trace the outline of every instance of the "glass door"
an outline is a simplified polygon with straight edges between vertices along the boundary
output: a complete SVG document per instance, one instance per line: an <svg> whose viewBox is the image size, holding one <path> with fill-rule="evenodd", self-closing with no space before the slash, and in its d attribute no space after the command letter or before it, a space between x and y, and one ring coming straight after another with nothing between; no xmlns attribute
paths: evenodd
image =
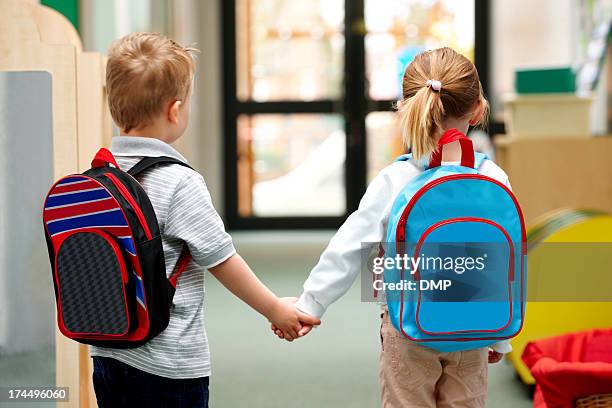
<svg viewBox="0 0 612 408"><path fill-rule="evenodd" d="M223 0L222 4L223 16L223 55L225 126L225 213L229 228L335 228L356 208L368 182L402 151L393 105L401 94L401 78L406 65L421 51L447 45L475 60L481 71L485 68L482 43L477 41L486 31L487 9L485 0L454 1L449 0L259 0Z"/></svg>
<svg viewBox="0 0 612 408"><path fill-rule="evenodd" d="M298 227L302 224L312 223L331 226L336 224L347 212L345 173L346 143L344 117L342 112L344 53L344 4L342 0L311 1L273 0L222 1L225 22L224 45L226 152L226 214L230 228Z"/></svg>

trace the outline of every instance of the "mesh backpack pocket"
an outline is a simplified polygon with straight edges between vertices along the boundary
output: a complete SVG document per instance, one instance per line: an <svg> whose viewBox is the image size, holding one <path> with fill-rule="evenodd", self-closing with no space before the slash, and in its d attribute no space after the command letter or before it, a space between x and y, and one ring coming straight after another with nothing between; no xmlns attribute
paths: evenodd
<svg viewBox="0 0 612 408"><path fill-rule="evenodd" d="M133 311L133 297L128 295L131 293L130 278L131 268L126 260L118 243L107 233L101 230L89 230L74 233L66 237L59 246L56 262L56 280L58 285L61 309L61 319L66 330L72 334L107 335L119 336L128 333L131 321L134 320Z"/></svg>

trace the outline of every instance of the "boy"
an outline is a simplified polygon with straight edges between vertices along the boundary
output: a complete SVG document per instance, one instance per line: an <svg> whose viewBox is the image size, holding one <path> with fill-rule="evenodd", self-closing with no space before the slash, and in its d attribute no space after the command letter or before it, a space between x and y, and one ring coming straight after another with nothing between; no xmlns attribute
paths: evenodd
<svg viewBox="0 0 612 408"><path fill-rule="evenodd" d="M161 230L167 272L173 270L185 242L188 246L193 259L178 281L168 328L145 345L132 349L113 349L90 347L94 365L93 381L99 407L208 407L209 352L203 324L204 269L208 269L224 286L280 328L289 339L297 338L302 325L320 324L319 320L301 313L289 302L279 299L259 281L244 261L236 252L219 216L213 207L202 176L189 168L177 165L170 165L146 171L139 180L152 202ZM188 125L194 70L193 49L184 47L158 34L148 33L134 33L119 40L110 47L106 81L111 114L122 135L113 138L111 149L121 168L126 171L145 156L168 156L187 161L169 145L181 137Z"/></svg>

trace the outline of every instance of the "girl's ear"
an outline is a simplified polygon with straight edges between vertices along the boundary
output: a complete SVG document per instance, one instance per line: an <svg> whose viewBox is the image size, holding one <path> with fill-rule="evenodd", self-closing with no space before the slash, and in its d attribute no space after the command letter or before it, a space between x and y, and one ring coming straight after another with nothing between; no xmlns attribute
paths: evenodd
<svg viewBox="0 0 612 408"><path fill-rule="evenodd" d="M176 124L178 123L179 119L179 110L181 106L182 102L177 100L178 101L171 102L168 107L167 114L167 118L171 123Z"/></svg>
<svg viewBox="0 0 612 408"><path fill-rule="evenodd" d="M485 113L486 107L484 102L480 99L479 98L475 105L472 115L470 118L469 123L470 126L474 126L480 123L481 123L482 120Z"/></svg>

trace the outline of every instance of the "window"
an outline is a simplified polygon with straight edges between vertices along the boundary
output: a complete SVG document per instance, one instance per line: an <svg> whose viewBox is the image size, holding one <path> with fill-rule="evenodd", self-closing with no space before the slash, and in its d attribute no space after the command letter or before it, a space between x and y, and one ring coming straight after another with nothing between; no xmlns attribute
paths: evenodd
<svg viewBox="0 0 612 408"><path fill-rule="evenodd" d="M356 208L368 182L385 166L402 152L393 105L401 93L401 78L406 65L421 51L448 45L475 60L486 88L486 50L488 2L484 0L457 1L447 0L311 0L298 2L290 0L223 0L223 53L225 128L225 214L230 228L303 228L336 227Z"/></svg>

